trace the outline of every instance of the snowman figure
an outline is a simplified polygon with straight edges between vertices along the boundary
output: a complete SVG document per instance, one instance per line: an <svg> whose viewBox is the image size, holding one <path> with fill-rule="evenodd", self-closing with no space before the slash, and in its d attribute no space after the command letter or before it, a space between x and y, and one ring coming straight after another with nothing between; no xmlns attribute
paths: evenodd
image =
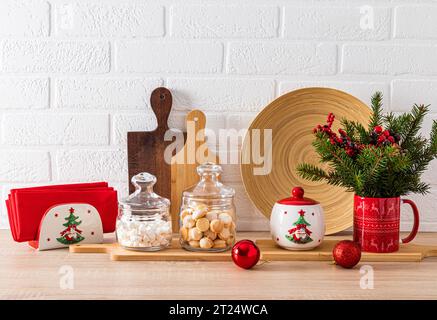
<svg viewBox="0 0 437 320"><path fill-rule="evenodd" d="M75 240L76 239L78 234L77 233L75 229L73 228L71 228L69 234L68 234L71 240Z"/></svg>
<svg viewBox="0 0 437 320"><path fill-rule="evenodd" d="M301 227L295 232L296 238L300 240L305 238L307 235L307 233L305 227L301 226L303 227Z"/></svg>

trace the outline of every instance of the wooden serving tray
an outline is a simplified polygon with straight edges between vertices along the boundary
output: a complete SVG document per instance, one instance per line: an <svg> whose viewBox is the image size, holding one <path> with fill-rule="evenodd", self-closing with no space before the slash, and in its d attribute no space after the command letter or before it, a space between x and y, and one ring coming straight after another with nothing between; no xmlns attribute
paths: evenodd
<svg viewBox="0 0 437 320"><path fill-rule="evenodd" d="M70 245L69 251L73 253L106 253L110 255L110 259L114 261L231 261L230 249L229 251L217 253L193 252L182 249L179 242L179 238L173 238L171 248L160 251L151 252L127 250L122 248L116 243L90 244L84 244Z"/></svg>
<svg viewBox="0 0 437 320"><path fill-rule="evenodd" d="M181 249L178 238L173 238L171 247L165 250L153 252L134 251L121 248L117 243L91 244L83 244L71 245L69 248L71 253L108 253L112 261L231 261L231 255L230 251L217 253L192 252ZM283 249L279 247L270 239L259 239L255 241L261 251L261 260L270 261L333 261L332 252L333 248L340 239L327 239L318 247L313 250L305 251L292 251ZM431 246L416 244L401 245L398 252L384 254L368 253L362 253L362 262L419 262L428 257L437 257L437 246Z"/></svg>
<svg viewBox="0 0 437 320"><path fill-rule="evenodd" d="M324 240L320 246L312 250L306 251L292 251L283 249L279 247L270 239L260 239L255 242L261 250L261 259L269 261L333 261L332 252L335 245L340 240L334 240L330 239ZM416 244L401 244L399 252L389 253L372 253L362 252L361 262L419 262L428 257L437 257L437 246L431 246Z"/></svg>

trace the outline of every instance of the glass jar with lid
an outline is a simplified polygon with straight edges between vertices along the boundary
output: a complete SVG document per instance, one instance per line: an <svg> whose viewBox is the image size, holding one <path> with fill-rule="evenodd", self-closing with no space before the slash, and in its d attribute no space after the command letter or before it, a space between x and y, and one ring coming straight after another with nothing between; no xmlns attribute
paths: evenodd
<svg viewBox="0 0 437 320"><path fill-rule="evenodd" d="M223 185L219 180L219 176L222 172L221 166L213 163L206 163L198 166L197 171L200 177L200 181L194 186L184 191L182 197L182 203L180 215L180 243L183 248L192 251L197 251L220 252L225 251L232 247L235 242L236 230L236 217L234 201L235 192L233 188Z"/></svg>
<svg viewBox="0 0 437 320"><path fill-rule="evenodd" d="M132 177L131 181L137 190L119 203L119 213L116 226L116 234L118 243L124 248L132 250L149 251L158 251L171 245L172 233L170 209L170 201L154 193L153 187L156 182L156 177L148 173L143 172Z"/></svg>

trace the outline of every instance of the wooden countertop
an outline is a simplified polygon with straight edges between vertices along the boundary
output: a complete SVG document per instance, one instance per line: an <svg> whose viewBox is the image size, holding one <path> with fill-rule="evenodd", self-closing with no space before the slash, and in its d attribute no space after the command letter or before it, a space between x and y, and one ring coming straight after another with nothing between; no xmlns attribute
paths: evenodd
<svg viewBox="0 0 437 320"><path fill-rule="evenodd" d="M428 258L421 262L409 263L366 263L374 268L374 289L360 289L360 267L349 270L343 269L328 262L266 262L250 270L243 270L228 262L112 262L106 254L73 254L64 249L40 252L33 250L24 243L14 243L8 230L0 230L0 299L437 299L437 258ZM64 270L74 270L74 289L60 289ZM421 233L415 241L428 244L437 244L437 233ZM239 238L269 237L264 231L251 233L239 233Z"/></svg>

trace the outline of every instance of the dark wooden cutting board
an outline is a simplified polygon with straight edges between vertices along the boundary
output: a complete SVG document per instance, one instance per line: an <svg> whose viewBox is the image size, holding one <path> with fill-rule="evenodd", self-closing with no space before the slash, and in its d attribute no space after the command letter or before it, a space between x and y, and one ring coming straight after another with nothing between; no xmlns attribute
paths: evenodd
<svg viewBox="0 0 437 320"><path fill-rule="evenodd" d="M158 87L152 93L150 99L151 106L157 118L157 129L147 132L127 132L127 139L128 161L129 185L129 190L131 194L135 189L129 180L135 175L141 172L147 172L157 176L157 182L154 188L155 192L161 196L170 199L171 195L171 169L170 164L164 161L164 152L166 148L173 141L165 141L164 138L165 133L169 128L167 123L172 105L172 96L169 90L163 87Z"/></svg>

